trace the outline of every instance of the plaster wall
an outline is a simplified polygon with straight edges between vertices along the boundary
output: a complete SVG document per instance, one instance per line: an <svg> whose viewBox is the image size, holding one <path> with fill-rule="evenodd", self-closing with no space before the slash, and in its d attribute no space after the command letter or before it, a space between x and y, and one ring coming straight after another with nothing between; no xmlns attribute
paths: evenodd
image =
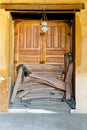
<svg viewBox="0 0 87 130"><path fill-rule="evenodd" d="M1 3L44 3L44 0L0 0ZM75 2L76 3L76 2L79 3L79 2L82 2L82 0L71 0L69 1L69 0L45 0L46 3L68 3L69 2L69 3ZM83 0L84 1L84 0ZM86 1L86 0L85 1Z"/></svg>
<svg viewBox="0 0 87 130"><path fill-rule="evenodd" d="M74 112L81 113L87 113L87 106L86 102L87 96L87 60L86 56L87 52L87 0L69 0L71 1L65 0L45 0L48 3L48 2L51 3L75 3L84 2L85 6L85 9L80 11L76 13L76 25L75 36L76 40L75 49L76 54L75 52L76 57L75 62L76 70L75 68L76 77L75 75L76 93L76 111ZM10 72L9 74L10 68L10 30L11 18L9 12L7 12L3 10L0 9L0 62L1 60L0 65L0 111L8 111L8 100L9 80ZM0 0L0 3L42 3L45 1L43 0L41 1L42 0ZM4 79L3 81L1 77L5 78Z"/></svg>
<svg viewBox="0 0 87 130"><path fill-rule="evenodd" d="M85 10L80 11L82 12L76 13L76 48L75 46L76 50L76 62L75 60L76 64L76 112L79 113L87 113L87 105L86 101L87 97L87 57L86 59L87 51L87 3L85 3Z"/></svg>
<svg viewBox="0 0 87 130"><path fill-rule="evenodd" d="M0 111L7 111L8 109L8 91L9 87L8 89L9 84L8 86L9 82L9 68L10 70L9 65L9 47L10 49L9 42L9 30L10 26L9 28L10 22L10 17L9 12L5 12L4 10L0 10Z"/></svg>

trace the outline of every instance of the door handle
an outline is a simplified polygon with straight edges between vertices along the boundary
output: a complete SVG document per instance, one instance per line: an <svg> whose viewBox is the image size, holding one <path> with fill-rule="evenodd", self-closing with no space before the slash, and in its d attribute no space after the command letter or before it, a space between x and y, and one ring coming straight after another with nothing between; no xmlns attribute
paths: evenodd
<svg viewBox="0 0 87 130"><path fill-rule="evenodd" d="M14 63L17 63L17 61L14 61Z"/></svg>
<svg viewBox="0 0 87 130"><path fill-rule="evenodd" d="M45 64L45 61L40 61L40 64Z"/></svg>

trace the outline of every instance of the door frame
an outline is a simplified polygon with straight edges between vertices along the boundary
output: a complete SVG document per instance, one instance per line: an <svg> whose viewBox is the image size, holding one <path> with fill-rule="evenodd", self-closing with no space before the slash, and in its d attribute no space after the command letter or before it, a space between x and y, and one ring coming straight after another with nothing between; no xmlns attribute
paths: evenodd
<svg viewBox="0 0 87 130"><path fill-rule="evenodd" d="M11 25L11 29L10 33L12 37L9 39L11 39L10 42L11 43L10 46L10 68L11 68L10 71L11 82L11 86L13 86L14 82L14 69L12 71L11 69L14 68L14 60L13 61L14 57L14 52L11 50L14 50L14 20L13 18ZM74 99L76 95L75 94L75 11L74 14L72 21L73 21L72 24L72 42L73 44L72 48L74 63L74 68L73 81L73 86L74 86L73 90L74 94L73 92L74 96ZM72 13L73 13L73 12L72 11Z"/></svg>

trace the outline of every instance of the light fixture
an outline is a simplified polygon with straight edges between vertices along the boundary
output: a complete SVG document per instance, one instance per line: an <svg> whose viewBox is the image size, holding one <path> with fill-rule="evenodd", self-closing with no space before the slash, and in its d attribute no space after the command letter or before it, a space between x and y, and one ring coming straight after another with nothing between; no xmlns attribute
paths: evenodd
<svg viewBox="0 0 87 130"><path fill-rule="evenodd" d="M41 22L41 30L44 34L45 33L48 31L47 22L47 16L45 10L45 0L44 1L44 6L42 15Z"/></svg>

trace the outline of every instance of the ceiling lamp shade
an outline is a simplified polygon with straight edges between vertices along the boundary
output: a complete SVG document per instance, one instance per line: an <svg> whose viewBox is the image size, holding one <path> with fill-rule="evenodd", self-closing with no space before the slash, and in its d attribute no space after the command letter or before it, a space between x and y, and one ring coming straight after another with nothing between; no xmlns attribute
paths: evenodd
<svg viewBox="0 0 87 130"><path fill-rule="evenodd" d="M48 31L47 24L47 22L46 21L42 21L41 24L41 31L45 33Z"/></svg>

